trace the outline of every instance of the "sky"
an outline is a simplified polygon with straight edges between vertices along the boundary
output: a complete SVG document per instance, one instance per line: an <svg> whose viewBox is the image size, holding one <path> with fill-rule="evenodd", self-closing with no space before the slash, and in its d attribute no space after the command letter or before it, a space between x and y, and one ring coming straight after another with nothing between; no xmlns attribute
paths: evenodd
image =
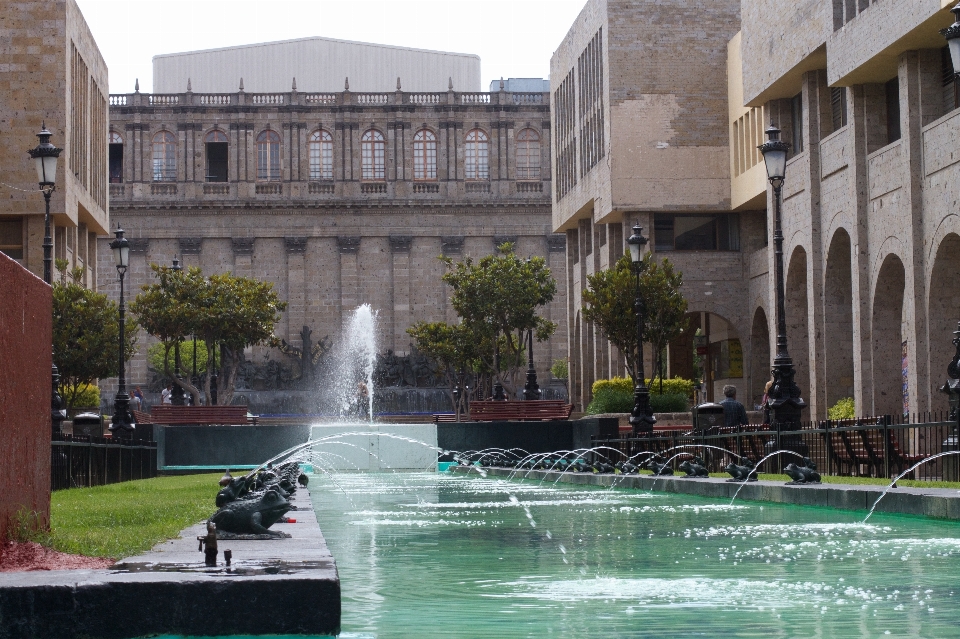
<svg viewBox="0 0 960 639"><path fill-rule="evenodd" d="M109 68L110 93L131 93L138 78L142 92L152 89L152 59L154 55L315 36L480 55L483 90L500 77L548 77L550 58L582 9L584 0L154 0L76 0Z"/></svg>

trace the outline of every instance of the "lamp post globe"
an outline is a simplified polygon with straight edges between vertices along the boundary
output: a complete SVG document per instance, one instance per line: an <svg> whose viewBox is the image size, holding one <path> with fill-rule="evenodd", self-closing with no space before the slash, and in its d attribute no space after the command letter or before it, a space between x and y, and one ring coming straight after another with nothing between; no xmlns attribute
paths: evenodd
<svg viewBox="0 0 960 639"><path fill-rule="evenodd" d="M772 123L766 131L768 140L758 147L764 158L768 180L773 188L775 216L774 241L775 264L776 312L777 333L776 352L772 369L773 384L768 394L768 406L771 411L771 423L779 430L799 430L801 410L807 406L801 396L801 391L795 381L796 372L787 348L785 309L785 293L783 253L782 208L782 188L784 182L788 145L780 140L781 131Z"/></svg>
<svg viewBox="0 0 960 639"><path fill-rule="evenodd" d="M130 398L126 390L125 367L125 316L124 277L129 264L129 257L130 249L129 242L124 236L124 230L118 226L115 232L116 239L110 243L110 247L113 251L120 284L119 309L119 363L118 390L114 402L114 412L109 429L115 436L124 437L130 437L135 429L135 421L130 410Z"/></svg>
<svg viewBox="0 0 960 639"><path fill-rule="evenodd" d="M44 280L48 285L52 285L52 254L53 244L51 227L52 223L50 207L51 195L55 189L58 158L62 150L50 143L51 133L43 122L41 131L37 133L38 145L27 152L35 162L39 187L44 196L45 204L45 232L42 246L43 248ZM60 433L62 423L66 416L59 390L59 371L55 363L55 352L52 357L51 376L52 391L51 400L51 418L52 432Z"/></svg>
<svg viewBox="0 0 960 639"><path fill-rule="evenodd" d="M960 1L950 10L954 15L955 21L951 26L941 30L940 32L945 38L947 42L955 77L960 76Z"/></svg>
<svg viewBox="0 0 960 639"><path fill-rule="evenodd" d="M648 244L648 239L642 235L642 228L637 222L633 227L633 232L627 241L633 271L636 277L635 296L634 306L637 318L637 349L635 363L636 378L634 392L634 406L629 419L635 434L652 434L656 420L649 402L649 390L645 382L645 376L643 356L643 329L645 310L645 302L641 294L640 283L640 278L645 266L645 260Z"/></svg>
<svg viewBox="0 0 960 639"><path fill-rule="evenodd" d="M174 366L174 374L175 380L171 394L171 405L182 406L186 404L184 389L180 386L181 376L180 372L181 368L180 339L178 338L174 345L174 353L175 357ZM181 277L183 269L178 258L174 257L172 263L171 269L174 273L174 277Z"/></svg>

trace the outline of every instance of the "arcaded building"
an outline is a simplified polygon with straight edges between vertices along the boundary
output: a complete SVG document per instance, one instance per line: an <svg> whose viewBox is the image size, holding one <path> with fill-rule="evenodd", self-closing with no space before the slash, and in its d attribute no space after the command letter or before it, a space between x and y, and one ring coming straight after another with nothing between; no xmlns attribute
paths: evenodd
<svg viewBox="0 0 960 639"><path fill-rule="evenodd" d="M395 77L396 89L373 92L304 92L294 89L271 93L207 93L192 80L191 91L176 93L134 93L110 96L110 191L113 221L124 226L132 244L128 292L152 280L150 263L169 264L174 257L207 273L228 272L270 280L289 305L275 333L299 348L302 326L311 328L314 342L328 335L335 344L347 315L360 304L369 303L380 314L379 350L406 357L412 351L406 329L417 321L455 321L439 255L476 258L492 253L501 242L514 241L520 256L545 256L559 281L558 295L544 314L563 326L565 322L564 258L565 236L551 232L549 195L551 180L549 93L458 91L444 78L447 91L407 92ZM238 391L254 403L257 390L280 390L296 373L289 358L272 348L251 349ZM561 329L556 337L534 349L542 386L550 387L549 363L566 355L566 332ZM151 340L146 338L128 369L133 385L150 382L144 353ZM116 277L101 277L101 288L116 291ZM413 386L439 385L416 373ZM103 274L111 270L106 255L100 264Z"/></svg>
<svg viewBox="0 0 960 639"><path fill-rule="evenodd" d="M716 398L723 383L734 383L747 406L759 402L775 348L773 205L758 147L770 122L778 124L791 148L783 191L787 335L810 418L825 417L827 408L843 397L854 397L859 415L912 413L946 408L946 397L938 391L955 350L950 341L960 315L960 228L956 214L960 119L953 69L939 30L953 22L948 0L850 2L846 0L743 0L739 2L611 2L590 1L553 58L554 229L567 232L568 322L574 395L588 402L590 381L623 371L619 357L593 328L579 321L580 295L588 274L611 263L623 250L623 237L634 220L640 220L658 255L669 257L683 272L692 325L705 336L704 377ZM694 351L687 336L670 346L670 373L687 376ZM706 23L712 28L691 38L692 29Z"/></svg>
<svg viewBox="0 0 960 639"><path fill-rule="evenodd" d="M86 285L95 285L97 237L106 234L108 225L107 155L108 89L107 67L75 0L49 2L28 1L5 4L0 14L0 120L4 124L0 144L0 159L3 169L0 188L0 250L39 276L43 275L44 198L39 189L34 162L26 152L39 144L36 136L44 122L52 134L51 143L64 150L59 157L55 190L50 201L53 218L53 257L86 269Z"/></svg>

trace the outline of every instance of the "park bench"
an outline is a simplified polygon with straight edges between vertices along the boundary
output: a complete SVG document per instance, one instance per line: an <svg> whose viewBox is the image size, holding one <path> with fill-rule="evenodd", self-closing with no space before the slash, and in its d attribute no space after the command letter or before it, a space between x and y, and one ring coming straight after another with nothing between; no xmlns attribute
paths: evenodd
<svg viewBox="0 0 960 639"><path fill-rule="evenodd" d="M480 422L501 421L544 421L565 420L569 419L573 406L562 400L497 401L471 401L469 416L461 416L466 421ZM455 414L434 414L434 423L447 423L456 421Z"/></svg>
<svg viewBox="0 0 960 639"><path fill-rule="evenodd" d="M234 425L257 424L257 417L248 417L247 406L238 405L222 406L186 406L160 405L153 407L150 415L134 410L134 416L138 423L149 423L169 425L198 424L217 424ZM142 421L140 416L146 416L149 421Z"/></svg>
<svg viewBox="0 0 960 639"><path fill-rule="evenodd" d="M854 431L830 432L829 442L833 459L837 462L839 472L843 474L845 466L849 468L851 473L859 474L861 466L867 468L869 473L878 477L884 476L884 429L880 427L866 427L861 430ZM910 454L903 450L896 435L892 429L888 429L887 456L889 470L899 473L917 462L927 458L928 454ZM871 419L837 423L840 427L859 425L866 421L874 421L872 417Z"/></svg>

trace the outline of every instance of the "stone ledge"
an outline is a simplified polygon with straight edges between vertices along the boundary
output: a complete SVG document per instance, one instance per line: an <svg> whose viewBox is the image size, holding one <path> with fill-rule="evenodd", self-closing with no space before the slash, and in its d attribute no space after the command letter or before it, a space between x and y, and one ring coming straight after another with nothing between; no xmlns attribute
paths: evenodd
<svg viewBox="0 0 960 639"><path fill-rule="evenodd" d="M731 483L719 478L691 479L670 476L655 478L650 475L631 476L587 473L561 473L541 471L522 471L518 473L511 469L485 468L489 475L503 477L516 473L514 477L542 479L567 483L603 486L611 486L614 482L619 487L687 494L720 499L732 499L741 484ZM740 489L738 500L771 502L825 507L848 510L868 511L885 488L878 486L831 484L794 486L772 481L749 482ZM960 521L960 490L939 488L911 488L899 487L890 490L877 507L877 512L917 515ZM449 469L454 472L469 472L466 468L453 466Z"/></svg>
<svg viewBox="0 0 960 639"><path fill-rule="evenodd" d="M336 564L323 539L307 491L301 488L292 500L299 509L290 514L298 523L276 524L274 528L291 533L293 538L265 541L219 541L220 552L217 568L205 568L196 537L204 531L203 523L182 530L180 538L162 543L143 555L122 560L111 569L8 573L0 573L0 639L41 638L48 639L90 637L117 639L150 635L218 636L227 635L337 635L340 624L340 587ZM233 565L229 570L223 565L223 549L233 550Z"/></svg>

